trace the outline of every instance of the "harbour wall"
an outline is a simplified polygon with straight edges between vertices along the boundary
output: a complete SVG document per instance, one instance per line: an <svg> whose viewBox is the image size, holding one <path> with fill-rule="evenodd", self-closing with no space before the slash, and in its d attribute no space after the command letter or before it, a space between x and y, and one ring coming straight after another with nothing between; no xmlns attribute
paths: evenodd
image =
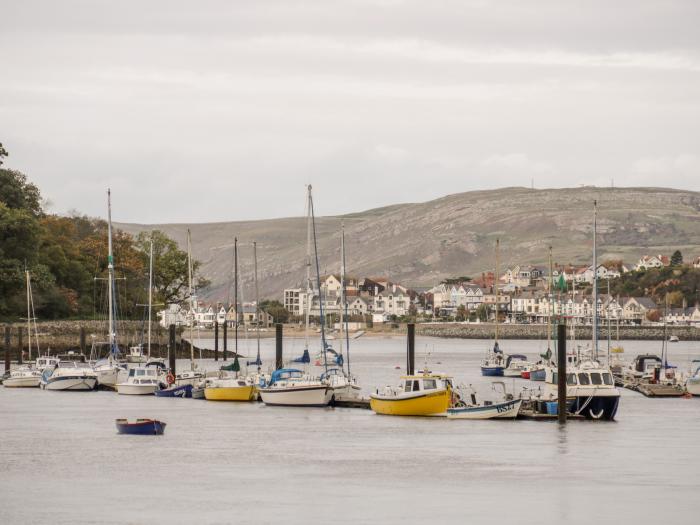
<svg viewBox="0 0 700 525"><path fill-rule="evenodd" d="M451 323L422 323L417 325L417 333L424 336L451 338L478 339L489 339L494 337L495 325L487 323L473 324ZM500 324L499 329L499 339L546 339L547 329L546 325L536 324ZM619 326L619 337L623 340L662 340L664 336L664 326ZM666 331L666 336L676 335L681 340L700 341L700 329L690 326L667 326ZM576 326L575 331L576 339L592 339L592 326ZM598 330L600 340L604 340L608 338L607 326L601 325ZM617 329L613 326L610 331L612 340L617 339Z"/></svg>

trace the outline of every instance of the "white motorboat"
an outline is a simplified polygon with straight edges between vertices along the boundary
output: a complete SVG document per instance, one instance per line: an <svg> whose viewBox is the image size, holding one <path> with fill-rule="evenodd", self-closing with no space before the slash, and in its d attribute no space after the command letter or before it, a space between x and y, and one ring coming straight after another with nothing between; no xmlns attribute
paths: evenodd
<svg viewBox="0 0 700 525"><path fill-rule="evenodd" d="M700 396L700 358L692 361L691 365L691 369L695 368L693 375L687 379L686 384L686 388L687 392L695 396Z"/></svg>
<svg viewBox="0 0 700 525"><path fill-rule="evenodd" d="M668 340L670 342L679 342L680 340L678 336L676 335L671 335Z"/></svg>
<svg viewBox="0 0 700 525"><path fill-rule="evenodd" d="M259 389L262 400L266 405L279 406L299 406L316 407L327 406L331 401L333 394L333 390L328 383L303 374L301 370L286 368L274 371L269 384Z"/></svg>
<svg viewBox="0 0 700 525"><path fill-rule="evenodd" d="M97 385L97 377L95 371L86 363L74 361L61 361L57 366L46 368L42 373L40 385L42 389L49 390L84 391L94 390Z"/></svg>
<svg viewBox="0 0 700 525"><path fill-rule="evenodd" d="M446 410L448 419L513 419L518 416L522 403L522 399L514 399L513 395L506 391L505 383L501 381L492 382L492 389L497 392L499 386L501 390L499 397L500 401L484 400L480 402L477 401L476 392L472 387L469 396L463 396L461 391L456 397L454 405Z"/></svg>
<svg viewBox="0 0 700 525"><path fill-rule="evenodd" d="M165 385L160 367L146 366L144 367L138 367L130 369L126 382L116 384L117 393L121 395L153 395L156 391L161 389Z"/></svg>
<svg viewBox="0 0 700 525"><path fill-rule="evenodd" d="M130 347L126 356L126 361L129 363L144 363L148 361L148 356L144 353L142 345L138 345Z"/></svg>
<svg viewBox="0 0 700 525"><path fill-rule="evenodd" d="M503 377L522 377L522 372L529 369L531 365L527 360L526 356L519 354L512 354L507 356L505 367L503 371Z"/></svg>
<svg viewBox="0 0 700 525"><path fill-rule="evenodd" d="M9 377L5 378L3 381L3 386L9 388L35 388L39 386L41 376L41 372L28 366L22 366L22 367L11 369Z"/></svg>

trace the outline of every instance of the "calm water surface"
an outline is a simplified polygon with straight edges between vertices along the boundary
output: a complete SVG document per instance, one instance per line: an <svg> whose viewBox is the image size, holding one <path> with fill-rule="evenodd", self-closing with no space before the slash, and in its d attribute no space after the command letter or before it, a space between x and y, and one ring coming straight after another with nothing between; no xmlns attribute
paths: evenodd
<svg viewBox="0 0 700 525"><path fill-rule="evenodd" d="M511 421L462 421L378 416L367 410L265 407L261 404L212 403L207 401L121 396L106 392L53 392L0 389L0 523L428 523L515 523L522 524L599 523L697 523L700 491L700 398L653 400L625 390L616 422L570 422L564 429L551 422ZM479 376L478 363L488 342L419 338L416 346L419 366L428 352L431 369L452 373L459 382L472 384L487 396L491 385ZM351 365L368 393L375 386L397 382L406 358L404 338L367 338L353 341ZM163 437L120 436L115 431L114 418L155 417L169 423ZM671 361L685 369L692 357L700 357L700 345L684 342L670 345ZM503 341L505 352L533 355L544 349L538 341ZM626 358L647 351L659 353L659 342L625 342ZM302 340L285 340L285 357L301 354ZM270 363L274 355L274 340L262 340L262 358ZM255 357L255 341L241 342L241 352ZM508 386L516 391L533 383L508 379ZM221 364L208 360L202 365L212 369Z"/></svg>

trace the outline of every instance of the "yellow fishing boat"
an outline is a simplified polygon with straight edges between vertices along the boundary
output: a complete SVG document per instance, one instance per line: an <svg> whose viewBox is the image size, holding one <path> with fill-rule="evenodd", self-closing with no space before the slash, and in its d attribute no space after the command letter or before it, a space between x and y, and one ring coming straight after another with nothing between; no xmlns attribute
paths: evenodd
<svg viewBox="0 0 700 525"><path fill-rule="evenodd" d="M204 389L204 395L206 400L223 401L240 401L244 402L253 401L257 396L256 386L245 378L231 378L229 379L219 379L211 381Z"/></svg>
<svg viewBox="0 0 700 525"><path fill-rule="evenodd" d="M452 378L444 375L427 372L422 374L403 376L401 384L397 387L386 387L370 395L370 407L376 414L407 416L445 416L447 409L451 406L453 395L453 389Z"/></svg>

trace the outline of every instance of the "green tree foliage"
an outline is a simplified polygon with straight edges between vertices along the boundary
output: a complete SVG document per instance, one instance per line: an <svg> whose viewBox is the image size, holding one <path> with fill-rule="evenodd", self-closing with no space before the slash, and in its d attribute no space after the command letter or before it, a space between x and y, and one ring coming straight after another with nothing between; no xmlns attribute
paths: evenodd
<svg viewBox="0 0 700 525"><path fill-rule="evenodd" d="M611 294L625 297L632 296L650 296L658 305L664 305L666 294L678 291L680 295L674 294L674 301L681 303L684 298L688 305L693 305L700 301L700 270L689 266L653 268L643 271L636 271L623 274L620 278L611 280Z"/></svg>
<svg viewBox="0 0 700 525"><path fill-rule="evenodd" d="M3 158L8 156L8 154L4 147L3 146L1 142L0 144L0 166L2 166L3 162Z"/></svg>
<svg viewBox="0 0 700 525"><path fill-rule="evenodd" d="M276 323L284 323L288 321L290 317L290 312L284 308L283 304L277 300L262 300L260 303L260 309L271 315Z"/></svg>
<svg viewBox="0 0 700 525"><path fill-rule="evenodd" d="M20 172L0 168L0 319L15 320L26 315L25 270L29 271L32 279L34 303L38 318L44 319L72 317L103 317L107 311L107 225L105 221L81 216L62 217L43 213L40 190ZM136 240L128 234L116 229L113 233L113 249L115 258L116 298L118 313L121 318L141 318L144 309L136 304L143 304L147 301L148 263L147 233ZM157 299L162 302L174 302L184 299L187 288L187 255L177 248L176 243L160 232L154 232L154 271ZM197 288L208 286L208 281L197 274L202 263L193 260Z"/></svg>
<svg viewBox="0 0 700 525"><path fill-rule="evenodd" d="M189 297L189 288L187 262L187 253L179 248L176 242L157 229L151 232L142 232L137 236L135 244L140 253L140 257L144 268L148 269L151 238L153 242L153 270L154 301L166 304L182 302ZM193 268L193 286L197 289L203 289L209 285L209 281L200 275L201 262L194 260L192 264Z"/></svg>
<svg viewBox="0 0 700 525"><path fill-rule="evenodd" d="M681 266L683 263L683 258L682 253L678 250L676 250L672 255L670 261L670 265L675 267L676 266Z"/></svg>

